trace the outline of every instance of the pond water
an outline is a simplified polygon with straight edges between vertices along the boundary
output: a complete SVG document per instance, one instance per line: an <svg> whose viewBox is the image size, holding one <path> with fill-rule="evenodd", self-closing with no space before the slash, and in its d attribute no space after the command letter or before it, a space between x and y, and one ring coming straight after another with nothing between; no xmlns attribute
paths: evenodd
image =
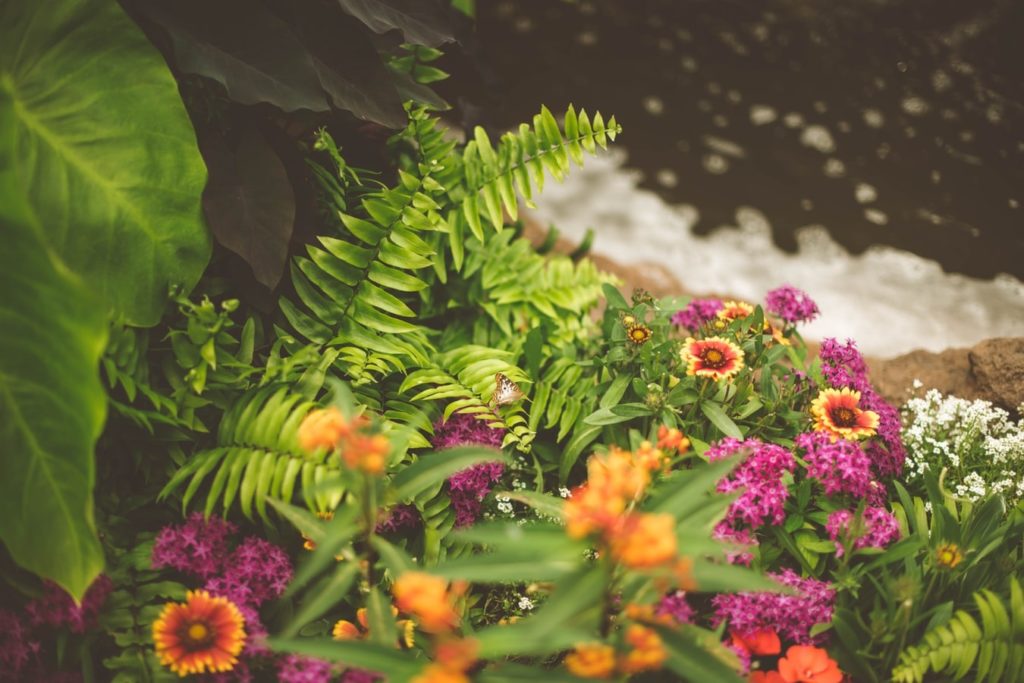
<svg viewBox="0 0 1024 683"><path fill-rule="evenodd" d="M616 115L625 128L617 153L545 194L540 213L571 235L593 226L598 235L594 249L628 261L653 260L667 266L692 290L730 292L755 299L780 280L807 288L828 313L808 334L854 336L872 354L891 355L916 347L939 349L1001 334L1024 334L1024 131L1024 4L1015 0L946 1L858 0L846 3L775 0L740 2L692 0L506 0L479 3L480 88L487 93L480 119L501 127L528 118L542 101L557 111L570 103Z"/></svg>

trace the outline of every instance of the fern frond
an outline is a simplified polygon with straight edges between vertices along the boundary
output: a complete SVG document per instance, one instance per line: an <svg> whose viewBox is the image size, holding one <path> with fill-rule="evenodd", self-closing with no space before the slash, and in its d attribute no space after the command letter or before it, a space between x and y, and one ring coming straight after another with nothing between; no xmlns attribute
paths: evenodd
<svg viewBox="0 0 1024 683"><path fill-rule="evenodd" d="M205 483L209 481L204 510L209 517L219 505L225 513L237 502L243 514L252 519L253 508L266 521L265 500L267 496L290 503L297 487L308 508L315 511L328 511L337 506L341 493L330 497L314 492L315 484L338 477L339 461L335 458L328 458L327 453L307 454L298 446L297 433L302 420L317 404L283 385L271 385L250 392L238 400L220 423L217 447L197 452L179 469L160 494L161 499L188 481L182 500L183 511Z"/></svg>
<svg viewBox="0 0 1024 683"><path fill-rule="evenodd" d="M900 664L892 670L895 683L921 683L929 671L950 676L954 680L960 680L974 670L975 680L1008 683L1024 679L1024 596L1017 578L1011 578L1009 611L996 594L988 590L980 590L973 595L981 620L981 625L966 611L958 610L948 622L929 631L918 644L907 647L900 655Z"/></svg>
<svg viewBox="0 0 1024 683"><path fill-rule="evenodd" d="M488 406L495 389L495 374L501 373L527 390L522 384L530 381L523 371L512 363L513 354L508 351L482 346L466 345L451 351L437 355L431 365L411 373L405 379L397 392L411 402L441 400L449 400L443 414L445 419L456 413L473 415L478 419L486 421L489 426L508 430L503 445L515 444L522 450L527 450L535 435L528 428L522 401L500 411Z"/></svg>
<svg viewBox="0 0 1024 683"><path fill-rule="evenodd" d="M585 373L583 367L579 366L574 358L566 356L560 356L555 358L543 368L535 387L529 425L535 431L541 428L557 429L556 441L560 442L570 435L578 421L595 410L598 398L593 391L596 385L591 375Z"/></svg>
<svg viewBox="0 0 1024 683"><path fill-rule="evenodd" d="M542 191L546 171L560 182L570 169L570 159L578 165L583 165L584 152L594 153L598 147L605 149L609 140L614 140L621 129L613 116L606 125L599 111L592 119L583 109L578 113L570 104L561 129L551 112L545 107L533 117L532 126L522 123L517 131L502 134L497 148L493 147L487 133L477 126L463 153L462 160L466 182L466 195L461 204L461 211L472 232L482 242L484 238L481 213L495 229L500 231L504 224L503 212L516 221L518 214L517 189L530 207L534 191Z"/></svg>

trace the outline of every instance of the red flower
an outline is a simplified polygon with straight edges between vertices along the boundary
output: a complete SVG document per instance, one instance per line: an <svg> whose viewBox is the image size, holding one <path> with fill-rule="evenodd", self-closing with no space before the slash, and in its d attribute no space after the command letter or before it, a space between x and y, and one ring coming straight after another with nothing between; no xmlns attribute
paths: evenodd
<svg viewBox="0 0 1024 683"><path fill-rule="evenodd" d="M168 603L153 625L153 636L156 646L156 652L162 664L181 676L209 672L224 672L233 669L245 642L244 620L237 606L226 598L211 596L206 590L188 591L186 604Z"/></svg>
<svg viewBox="0 0 1024 683"><path fill-rule="evenodd" d="M715 380L728 379L739 372L744 366L744 355L742 350L734 344L725 339L718 337L711 337L701 340L687 338L680 353L681 358L687 365L687 375L709 377Z"/></svg>
<svg viewBox="0 0 1024 683"><path fill-rule="evenodd" d="M835 661L830 658L825 650L817 647L797 645L789 648L785 657L779 660L778 664L781 680L785 683L841 683L843 675Z"/></svg>
<svg viewBox="0 0 1024 683"><path fill-rule="evenodd" d="M812 403L811 412L815 419L815 430L827 433L834 442L840 438L854 440L874 435L879 423L879 416L876 412L859 408L860 392L849 388L837 389L828 388L821 391L818 396Z"/></svg>
<svg viewBox="0 0 1024 683"><path fill-rule="evenodd" d="M766 629L745 635L741 635L734 631L730 632L733 645L743 649L752 655L762 656L763 655L775 655L781 653L781 643L777 632Z"/></svg>

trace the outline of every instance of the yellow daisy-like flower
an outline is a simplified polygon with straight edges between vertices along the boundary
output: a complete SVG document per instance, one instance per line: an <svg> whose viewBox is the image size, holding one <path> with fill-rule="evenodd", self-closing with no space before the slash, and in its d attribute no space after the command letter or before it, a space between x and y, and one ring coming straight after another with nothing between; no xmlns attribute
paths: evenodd
<svg viewBox="0 0 1024 683"><path fill-rule="evenodd" d="M700 376L709 377L715 380L728 379L738 373L744 366L744 353L740 348L731 342L721 337L711 337L701 340L697 340L691 337L686 340L680 353L681 358L687 365L687 374L693 376Z"/></svg>
<svg viewBox="0 0 1024 683"><path fill-rule="evenodd" d="M159 661L181 677L192 674L223 672L233 669L245 642L244 619L237 606L226 598L211 596L206 590L188 591L185 603L168 603L153 625L153 636Z"/></svg>
<svg viewBox="0 0 1024 683"><path fill-rule="evenodd" d="M576 646L574 651L565 657L564 663L569 672L577 677L594 679L607 678L614 672L616 664L615 650L609 645L602 643L581 643Z"/></svg>
<svg viewBox="0 0 1024 683"><path fill-rule="evenodd" d="M815 419L815 430L827 433L833 441L840 439L856 440L874 435L879 423L879 416L876 412L859 408L860 392L849 388L837 389L829 388L821 391L811 406L811 412Z"/></svg>
<svg viewBox="0 0 1024 683"><path fill-rule="evenodd" d="M632 343L638 346L642 345L649 341L652 335L652 330L642 323L634 323L627 328L627 336Z"/></svg>
<svg viewBox="0 0 1024 683"><path fill-rule="evenodd" d="M754 306L746 302L738 301L725 301L722 308L717 313L717 317L722 320L729 321L746 317L754 313Z"/></svg>
<svg viewBox="0 0 1024 683"><path fill-rule="evenodd" d="M935 556L938 566L949 569L955 568L963 559L963 554L957 545L953 543L944 543L937 548Z"/></svg>

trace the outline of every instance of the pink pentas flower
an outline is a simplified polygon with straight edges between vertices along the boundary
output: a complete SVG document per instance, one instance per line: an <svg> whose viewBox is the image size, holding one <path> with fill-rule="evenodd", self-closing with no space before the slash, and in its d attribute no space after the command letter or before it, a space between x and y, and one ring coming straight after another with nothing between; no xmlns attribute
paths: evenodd
<svg viewBox="0 0 1024 683"><path fill-rule="evenodd" d="M384 680L382 676L373 672L361 669L356 669L350 668L343 673L341 678L340 683L378 683Z"/></svg>
<svg viewBox="0 0 1024 683"><path fill-rule="evenodd" d="M281 683L329 683L332 677L332 666L330 662L310 657L288 654L277 661L277 680Z"/></svg>
<svg viewBox="0 0 1024 683"><path fill-rule="evenodd" d="M807 293L790 285L784 285L768 292L765 298L766 310L790 324L811 322L818 316L819 312L818 306Z"/></svg>
<svg viewBox="0 0 1024 683"><path fill-rule="evenodd" d="M292 576L293 570L290 559L282 549L266 540L255 537L248 537L228 556L222 574L208 580L205 587L213 594L228 598L237 605L251 605L258 607L268 600L278 597L283 593Z"/></svg>
<svg viewBox="0 0 1024 683"><path fill-rule="evenodd" d="M421 518L415 507L410 504L398 504L388 509L376 526L376 533L396 533L417 528L421 522Z"/></svg>
<svg viewBox="0 0 1024 683"><path fill-rule="evenodd" d="M490 427L485 420L476 419L473 415L463 414L455 414L446 421L440 421L434 425L434 433L431 441L432 445L436 450L440 450L465 445L482 445L500 449L505 435L504 429Z"/></svg>
<svg viewBox="0 0 1024 683"><path fill-rule="evenodd" d="M504 473L504 465L500 463L481 463L454 474L448 480L449 493L456 518L456 527L464 527L472 524L479 518L483 499ZM437 450L472 444L487 446L500 449L506 430L489 427L485 422L470 415L458 414L453 416L446 422L435 425L432 443Z"/></svg>
<svg viewBox="0 0 1024 683"><path fill-rule="evenodd" d="M733 547L726 550L726 559L731 564L739 564L750 566L755 556L748 550L759 545L754 534L748 529L735 529L730 526L727 521L723 521L715 526L712 537L716 540L722 541Z"/></svg>
<svg viewBox="0 0 1024 683"><path fill-rule="evenodd" d="M848 510L837 510L829 515L826 525L826 529L831 539L836 542L836 554L839 558L844 554L843 541L853 540L854 549L870 547L883 548L901 538L899 524L895 516L882 507L866 506L864 510L859 524L854 524L854 513ZM852 539L847 537L852 534L856 536Z"/></svg>
<svg viewBox="0 0 1024 683"><path fill-rule="evenodd" d="M790 569L785 569L779 573L768 573L770 577L795 590L793 595L770 592L750 592L715 595L712 600L715 611L712 621L716 626L727 621L729 629L744 637L766 630L778 632L780 638L800 644L812 644L820 639L809 634L815 624L830 622L832 618L835 592L829 584L812 578L802 578Z"/></svg>
<svg viewBox="0 0 1024 683"><path fill-rule="evenodd" d="M670 320L674 324L692 331L697 330L700 326L714 318L723 307L723 301L716 299L695 299L690 300L686 307L673 314Z"/></svg>
<svg viewBox="0 0 1024 683"><path fill-rule="evenodd" d="M758 439L752 438L741 441L729 436L707 450L705 454L710 461L720 460L740 452L748 452L747 457L733 472L718 483L717 490L722 493L740 490L741 494L731 505L725 519L726 524L734 529L743 524L753 529L766 524L779 525L785 520L784 505L790 493L782 478L784 472L792 472L796 464L791 453L781 446L763 443Z"/></svg>
<svg viewBox="0 0 1024 683"><path fill-rule="evenodd" d="M667 594L660 599L655 608L655 614L659 616L669 616L678 624L688 624L693 623L694 611L687 601L685 592L681 590L677 590L672 593Z"/></svg>
<svg viewBox="0 0 1024 683"><path fill-rule="evenodd" d="M858 443L843 439L832 441L828 434L818 431L814 431L798 435L795 440L796 446L804 451L803 459L807 464L807 473L809 477L820 482L826 494L833 495L846 493L858 497L865 497L872 487L872 461Z"/></svg>
<svg viewBox="0 0 1024 683"><path fill-rule="evenodd" d="M25 610L33 627L43 625L56 628L67 628L74 633L81 634L96 626L97 618L103 606L113 589L113 582L106 575L99 575L88 588L80 604L76 604L73 598L53 581L44 581L44 592L42 596L27 603Z"/></svg>
<svg viewBox="0 0 1024 683"><path fill-rule="evenodd" d="M16 614L10 611L0 609L0 681L16 681L21 680L20 675L35 661L41 645L30 638L30 627Z"/></svg>
<svg viewBox="0 0 1024 683"><path fill-rule="evenodd" d="M165 526L158 535L154 544L152 555L152 564L154 568L168 567L204 579L210 578L221 571L229 551L228 538L237 528L231 523L216 517L206 519L202 513L196 512L189 516L185 524Z"/></svg>

